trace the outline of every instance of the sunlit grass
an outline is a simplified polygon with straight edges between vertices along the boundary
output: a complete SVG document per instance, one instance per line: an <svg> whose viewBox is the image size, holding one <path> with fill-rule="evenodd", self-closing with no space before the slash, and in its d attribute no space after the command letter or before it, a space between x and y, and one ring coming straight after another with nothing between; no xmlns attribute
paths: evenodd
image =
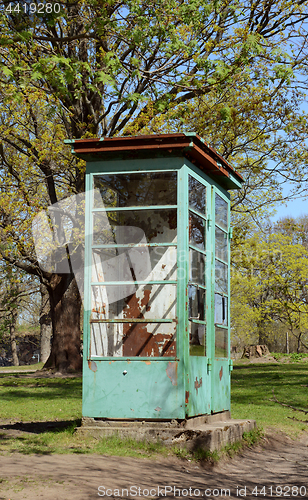
<svg viewBox="0 0 308 500"><path fill-rule="evenodd" d="M75 432L81 422L81 377L46 378L24 374L0 374L0 453L20 452L26 454L80 453L85 454L95 453L109 455L144 457L166 456L171 453L181 458L206 459L215 462L221 454L197 451L192 455L186 450L174 447L170 449L159 443L151 443L118 436L99 438ZM279 401L300 408L308 408L308 363L291 363L235 365L232 375L232 418L255 419L259 428L266 430L270 428L285 432L292 436L297 436L302 430L308 430L308 424L299 420L308 420L308 416L271 401L274 394ZM236 444L226 449L223 453L235 454L241 445ZM250 445L261 435L253 434L246 437L246 444Z"/></svg>
<svg viewBox="0 0 308 500"><path fill-rule="evenodd" d="M296 412L290 408L282 406L272 401L273 395L281 402L302 409L308 409L308 363L270 364L263 363L244 365L235 365L232 373L231 406L232 418L255 419L258 425L266 430L271 427L294 436L304 430L308 430L308 416L301 412Z"/></svg>

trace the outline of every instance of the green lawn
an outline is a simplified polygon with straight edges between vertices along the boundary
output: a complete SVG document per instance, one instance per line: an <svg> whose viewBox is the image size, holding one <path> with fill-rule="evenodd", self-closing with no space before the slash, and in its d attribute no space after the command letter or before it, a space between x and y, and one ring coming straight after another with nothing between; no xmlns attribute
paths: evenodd
<svg viewBox="0 0 308 500"><path fill-rule="evenodd" d="M244 365L236 364L232 373L231 410L233 418L255 419L258 425L266 430L271 427L294 436L304 430L308 430L308 416L301 412L295 412L290 408L284 407L272 401L273 393L280 402L288 404L297 408L308 409L308 362L302 363L285 363L273 364L263 363Z"/></svg>
<svg viewBox="0 0 308 500"><path fill-rule="evenodd" d="M25 374L0 374L0 427L4 428L0 433L0 453L20 452L25 453L97 453L136 456L152 456L158 453L165 454L171 453L161 445L146 443L137 443L133 440L123 440L116 437L107 439L84 438L73 431L81 422L81 377L63 378L45 378L32 376ZM308 431L308 414L299 413L270 401L274 393L279 401L301 408L308 408L308 362L297 363L257 364L235 364L232 374L232 418L255 419L259 427L267 431L271 428L285 432L294 437L304 430ZM26 434L6 432L15 429L27 431ZM36 426L29 426L28 422L37 422Z"/></svg>

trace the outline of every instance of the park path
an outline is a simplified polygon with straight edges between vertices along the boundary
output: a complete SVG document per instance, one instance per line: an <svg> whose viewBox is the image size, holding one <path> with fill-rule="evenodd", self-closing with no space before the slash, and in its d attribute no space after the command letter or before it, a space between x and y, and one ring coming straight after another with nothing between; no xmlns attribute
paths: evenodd
<svg viewBox="0 0 308 500"><path fill-rule="evenodd" d="M18 454L5 455L0 456L0 500L92 500L100 498L122 499L139 498L149 499L164 498L210 498L252 499L261 498L308 498L308 432L299 441L295 442L288 438L278 436L264 439L261 445L246 450L235 458L220 462L218 466L204 468L200 464L180 460L175 458L154 460L92 455L33 455L29 456Z"/></svg>

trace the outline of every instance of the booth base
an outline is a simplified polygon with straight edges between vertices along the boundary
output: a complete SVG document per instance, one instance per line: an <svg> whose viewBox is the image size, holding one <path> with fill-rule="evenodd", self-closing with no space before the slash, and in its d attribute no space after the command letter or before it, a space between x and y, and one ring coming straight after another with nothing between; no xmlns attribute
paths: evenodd
<svg viewBox="0 0 308 500"><path fill-rule="evenodd" d="M202 449L212 451L220 449L225 446L241 440L244 432L248 432L256 428L256 422L253 420L247 420L231 419L230 411L225 411L217 414L192 417L186 420L157 421L149 420L121 420L99 419L84 417L80 428L78 428L78 432L96 437L106 437L114 435L118 435L122 438L128 437L133 439L154 442L160 441L167 445L177 445L188 448L190 450Z"/></svg>

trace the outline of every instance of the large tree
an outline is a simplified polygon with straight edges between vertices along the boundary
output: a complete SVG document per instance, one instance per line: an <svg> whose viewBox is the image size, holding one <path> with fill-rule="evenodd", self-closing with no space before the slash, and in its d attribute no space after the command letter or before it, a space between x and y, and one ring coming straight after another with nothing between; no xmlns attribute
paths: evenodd
<svg viewBox="0 0 308 500"><path fill-rule="evenodd" d="M220 112L221 117L232 116L232 95L240 88L243 94L252 92L252 86L271 96L290 81L289 90L302 70L306 46L306 20L308 16L307 1L268 0L263 2L202 0L141 1L69 0L59 3L61 10L44 7L42 12L30 10L33 4L2 1L0 48L0 83L3 108L1 115L2 198L1 203L1 253L7 261L39 277L49 291L54 336L51 355L47 364L63 371L80 367L79 345L80 339L79 315L81 302L73 274L47 273L38 266L29 235L29 222L40 209L57 202L65 196L84 191L84 175L82 163L70 158L62 143L64 138L79 138L87 136L143 133L151 123L173 111L177 113L171 120L181 121L182 106L208 95L208 102L223 103ZM14 193L15 203L5 198L8 185ZM14 246L14 251L8 252L8 243ZM23 230L24 235L20 242L19 235Z"/></svg>
<svg viewBox="0 0 308 500"><path fill-rule="evenodd" d="M266 344L272 342L271 333L275 332L276 337L280 324L296 339L298 353L302 345L307 348L308 340L308 256L307 247L298 241L301 237L301 233L294 228L292 237L281 233L281 223L275 228L271 228L271 232L266 231L257 233L246 241L233 256L232 291L232 301L233 317L232 324L234 341L241 344L246 343L253 343Z"/></svg>

